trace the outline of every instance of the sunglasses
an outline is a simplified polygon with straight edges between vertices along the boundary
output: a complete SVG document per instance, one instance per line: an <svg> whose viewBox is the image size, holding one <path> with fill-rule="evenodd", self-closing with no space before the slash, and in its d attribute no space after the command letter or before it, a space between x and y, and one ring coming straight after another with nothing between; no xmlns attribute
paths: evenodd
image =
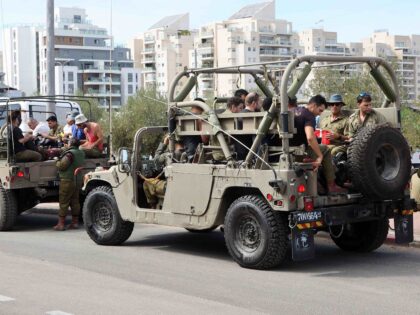
<svg viewBox="0 0 420 315"><path fill-rule="evenodd" d="M337 107L342 105L342 103L330 103L329 106L337 106Z"/></svg>
<svg viewBox="0 0 420 315"><path fill-rule="evenodd" d="M372 96L370 94L366 92L363 92L358 95L359 97L363 97Z"/></svg>

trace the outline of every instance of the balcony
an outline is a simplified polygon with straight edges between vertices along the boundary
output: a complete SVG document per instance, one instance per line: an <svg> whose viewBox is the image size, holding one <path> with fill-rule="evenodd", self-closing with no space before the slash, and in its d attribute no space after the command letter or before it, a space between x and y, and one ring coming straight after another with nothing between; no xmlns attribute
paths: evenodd
<svg viewBox="0 0 420 315"><path fill-rule="evenodd" d="M200 37L203 38L213 38L214 36L213 32L212 31L209 31L205 32L201 32Z"/></svg>
<svg viewBox="0 0 420 315"><path fill-rule="evenodd" d="M141 62L142 64L151 63L155 63L155 58L145 58L144 59L143 58Z"/></svg>
<svg viewBox="0 0 420 315"><path fill-rule="evenodd" d="M105 84L119 85L121 81L120 80L119 78L112 79L112 83L109 78L89 78L83 82L85 86L86 85L107 85Z"/></svg>
<svg viewBox="0 0 420 315"><path fill-rule="evenodd" d="M154 74L150 74L152 73L145 75L145 82L155 82L156 80L156 75Z"/></svg>
<svg viewBox="0 0 420 315"><path fill-rule="evenodd" d="M260 40L260 46L286 46L288 47L292 45L292 43L287 41L271 40Z"/></svg>
<svg viewBox="0 0 420 315"><path fill-rule="evenodd" d="M202 53L201 58L203 61L206 60L213 60L214 58L214 54L203 54Z"/></svg>
<svg viewBox="0 0 420 315"><path fill-rule="evenodd" d="M151 43L155 42L155 38L151 36L146 36L144 39L144 43Z"/></svg>
<svg viewBox="0 0 420 315"><path fill-rule="evenodd" d="M156 71L157 70L153 67L147 67L143 68L142 74L143 73L145 74L150 73L155 73Z"/></svg>

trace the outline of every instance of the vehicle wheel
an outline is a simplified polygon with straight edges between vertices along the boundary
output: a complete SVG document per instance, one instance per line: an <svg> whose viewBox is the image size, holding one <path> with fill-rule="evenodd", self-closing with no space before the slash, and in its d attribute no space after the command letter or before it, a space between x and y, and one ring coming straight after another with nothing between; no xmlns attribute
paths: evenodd
<svg viewBox="0 0 420 315"><path fill-rule="evenodd" d="M354 223L345 225L341 235L339 235L341 231L341 226L332 227L330 234L332 239L338 247L346 251L367 252L373 251L380 247L386 240L388 233L389 223L387 218L383 218L383 219L365 222ZM334 235L340 236L335 238Z"/></svg>
<svg viewBox="0 0 420 315"><path fill-rule="evenodd" d="M288 245L288 228L286 218L279 213L272 210L266 202L256 195L241 196L231 204L226 214L224 226L224 234L225 240L229 253L236 262L243 267L257 269L268 269L279 265L285 258Z"/></svg>
<svg viewBox="0 0 420 315"><path fill-rule="evenodd" d="M350 176L353 186L364 195L371 199L379 200L400 198L403 194L405 188L410 178L411 167L410 150L406 140L400 131L387 125L377 125L379 126L367 127L360 130L350 145L348 151L348 157Z"/></svg>
<svg viewBox="0 0 420 315"><path fill-rule="evenodd" d="M214 231L217 227L216 225L215 227L204 229L198 230L196 229L184 228L188 231L192 233L199 233L197 234L204 233L208 233Z"/></svg>
<svg viewBox="0 0 420 315"><path fill-rule="evenodd" d="M124 221L121 217L111 188L106 186L99 186L89 192L84 203L83 213L83 217L85 224L85 229L92 240L96 243L102 245L117 245L121 244L129 238L133 230L134 223L128 221Z"/></svg>
<svg viewBox="0 0 420 315"><path fill-rule="evenodd" d="M16 222L18 214L18 209L16 197L14 191L7 190L0 186L0 231L7 231L12 229Z"/></svg>

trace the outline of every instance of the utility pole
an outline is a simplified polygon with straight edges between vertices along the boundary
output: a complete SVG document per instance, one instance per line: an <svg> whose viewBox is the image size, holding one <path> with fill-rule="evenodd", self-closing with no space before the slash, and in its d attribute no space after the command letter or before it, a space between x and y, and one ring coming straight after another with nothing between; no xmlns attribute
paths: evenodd
<svg viewBox="0 0 420 315"><path fill-rule="evenodd" d="M47 95L55 95L55 59L54 44L55 40L54 33L54 0L47 0L47 30L46 34L47 52L46 58L47 64L47 70L46 74L47 78ZM51 116L51 113L55 113L55 103L49 102L47 104L47 116Z"/></svg>

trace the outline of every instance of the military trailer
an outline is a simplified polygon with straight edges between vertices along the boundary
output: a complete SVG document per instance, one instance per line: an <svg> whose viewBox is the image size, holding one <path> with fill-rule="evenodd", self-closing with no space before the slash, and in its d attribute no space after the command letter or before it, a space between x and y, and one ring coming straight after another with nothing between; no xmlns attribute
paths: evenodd
<svg viewBox="0 0 420 315"><path fill-rule="evenodd" d="M410 178L410 150L400 131L400 99L395 75L389 64L382 58L368 57L305 56L295 59L283 70L280 86L276 84L276 78L268 70L277 63L268 63L221 68L185 70L176 76L169 90L168 113L168 126L142 128L135 134L133 149L120 148L118 164L107 170L91 172L84 177L84 190L88 193L84 206L83 213L86 231L94 242L101 245L119 245L129 238L136 222L180 227L192 231L211 231L220 226L224 226L224 236L229 253L238 264L246 268L265 269L280 265L286 258L290 245L294 261L314 258L314 235L319 231L326 231L340 248L347 251L370 252L380 247L387 238L389 219L394 219L397 243L413 242L413 200L409 198L408 185ZM295 133L293 112L288 110L288 97L294 97L316 63L360 63L370 66L372 76L383 91L385 97L382 107L376 109L387 117L388 124L362 129L350 144L344 170L352 181L353 189L345 193L330 195L320 193L318 175L304 155L304 148L290 146L289 141ZM252 76L265 95L274 99L268 112L246 113L221 113L201 101L184 101L201 75L222 75L236 73ZM191 163L176 162L169 158L164 168L166 189L156 208L148 208L143 188L144 176L138 176L151 164L142 158L144 140L148 135L170 133L169 152L173 154L176 140L192 136L207 135L217 140L211 145L200 144ZM240 162L236 159L228 140L238 141L240 135L253 135L254 139L245 159ZM281 140L281 146L262 145L263 138L270 134L277 135ZM224 154L224 160L216 163L210 158L215 149ZM175 90L183 77L189 78L180 94L175 95ZM188 109L195 105L203 109L203 115L191 114ZM292 80L291 75L297 68L301 70Z"/></svg>
<svg viewBox="0 0 420 315"><path fill-rule="evenodd" d="M56 165L56 161L52 159L38 162L16 162L13 152L13 144L12 135L8 131L8 125L7 118L12 111L18 111L25 115L26 120L32 117L40 119L40 117L46 117L45 102L59 102L60 106L59 111L63 114L58 118L65 121L65 115L73 109L80 110L80 105L74 106L74 100L62 100L58 101L55 97L37 97L35 102L33 98L22 98L6 100L3 104L0 104L0 121L2 124L0 131L0 231L7 231L12 229L16 222L18 215L36 205L40 202L58 202L59 181L58 172ZM78 169L75 175L79 180L81 186L83 175L99 166L104 168L109 166L109 157L105 153L103 157L96 159L86 159L85 163L82 167ZM26 103L35 104L34 108L28 107ZM41 103L44 103L44 108L39 109ZM84 195L79 199L84 202ZM50 115L55 115L55 113L47 113Z"/></svg>

